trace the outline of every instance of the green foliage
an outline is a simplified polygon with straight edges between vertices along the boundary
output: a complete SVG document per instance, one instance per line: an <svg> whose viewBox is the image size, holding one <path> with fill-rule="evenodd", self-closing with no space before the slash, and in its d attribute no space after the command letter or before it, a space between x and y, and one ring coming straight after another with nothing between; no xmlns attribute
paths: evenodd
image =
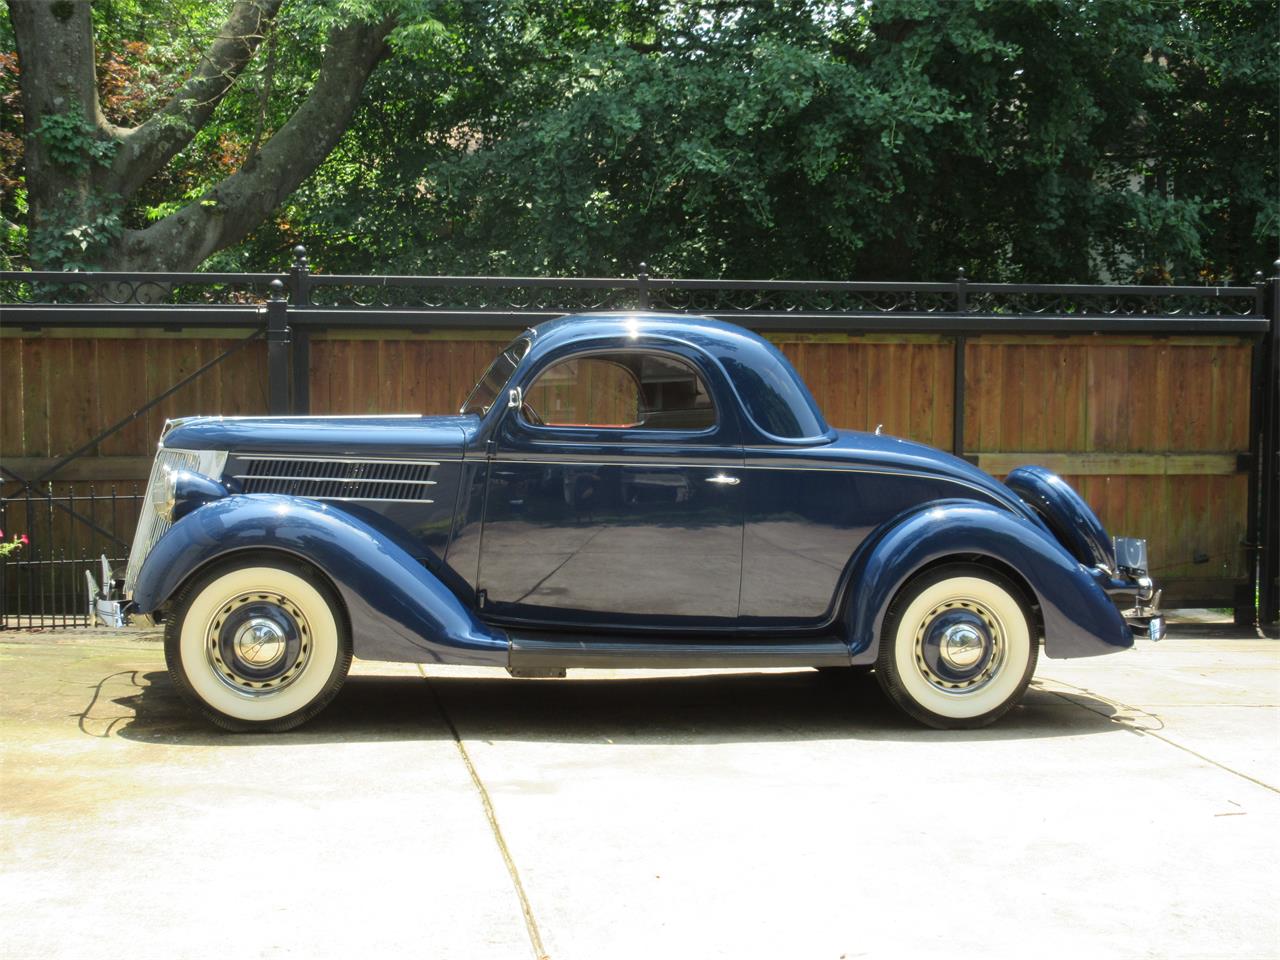
<svg viewBox="0 0 1280 960"><path fill-rule="evenodd" d="M962 265L981 280L1239 281L1271 263L1280 245L1277 96L1280 85L1280 22L1264 0L1105 0L908 0L680 3L646 0L288 0L255 58L187 147L120 210L100 199L31 234L32 249L80 259L206 195L218 182L247 163L313 89L329 29L352 20L396 19L387 57L369 80L356 118L328 160L243 243L218 253L206 267L261 270L287 262L289 247L304 241L318 267L347 271L629 273L645 260L656 273L687 276L944 279ZM101 0L93 5L103 110L113 124L140 123L171 96L217 31L231 0ZM82 117L46 117L39 132L59 163L87 168L109 161L110 142L90 136ZM11 191L0 213L17 220ZM12 36L0 21L0 46Z"/></svg>
<svg viewBox="0 0 1280 960"><path fill-rule="evenodd" d="M118 145L115 141L95 136L94 127L87 122L82 111L77 106L61 114L46 114L36 133L46 147L51 158L56 164L77 172L88 169L91 162L103 167L110 167Z"/></svg>
<svg viewBox="0 0 1280 960"><path fill-rule="evenodd" d="M279 228L260 231L250 242L262 257L281 256L295 239L305 240L321 265L344 270L606 273L633 271L641 260L672 275L949 279L960 264L985 280L1244 280L1276 255L1277 24L1262 4L1229 1L1176 6L1131 0L1086 5L1048 0L1014 3L880 0L872 4L604 4L482 3L442 11L432 43L396 54L370 80L365 108L331 159L286 204Z"/></svg>
<svg viewBox="0 0 1280 960"><path fill-rule="evenodd" d="M99 266L103 256L123 233L118 195L92 195L82 198L68 190L30 233L30 253L35 261L61 270L88 270Z"/></svg>

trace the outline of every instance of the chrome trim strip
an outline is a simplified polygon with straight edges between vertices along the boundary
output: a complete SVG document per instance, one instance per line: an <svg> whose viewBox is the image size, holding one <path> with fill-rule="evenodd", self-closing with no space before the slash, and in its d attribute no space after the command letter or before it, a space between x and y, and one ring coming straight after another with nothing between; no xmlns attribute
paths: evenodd
<svg viewBox="0 0 1280 960"><path fill-rule="evenodd" d="M338 420L353 419L366 420L389 419L422 419L431 415L418 413L404 413L400 414L352 414L342 415L320 414L294 415L236 415L228 416L220 415L210 418L220 421L260 420ZM184 419L204 419L196 416Z"/></svg>
<svg viewBox="0 0 1280 960"><path fill-rule="evenodd" d="M768 465L758 464L666 461L659 456L647 461L602 461L555 459L496 458L489 462L496 464L521 464L587 466L618 466L632 468L644 468L665 467L680 468L769 470L803 472L835 472L905 477L951 483L971 489L990 497L997 498L999 494L973 483L943 474L889 470L864 467L856 467ZM1010 490L1010 501L1004 504L1007 508L1016 497Z"/></svg>
<svg viewBox="0 0 1280 960"><path fill-rule="evenodd" d="M490 461L494 465L510 464L562 465L575 466L616 466L636 468L671 467L703 468L715 470L734 469L743 469L743 463L732 461L680 461L668 460L656 454L653 459L640 461L588 460L552 458L495 458Z"/></svg>
<svg viewBox="0 0 1280 960"><path fill-rule="evenodd" d="M293 494L300 499L308 499L324 501L351 502L409 503L414 504L432 504L436 501L430 499L408 499L386 498L352 497L324 497L308 496L304 494Z"/></svg>
<svg viewBox="0 0 1280 960"><path fill-rule="evenodd" d="M275 475L240 474L233 475L234 479L263 480L280 480L306 482L375 483L384 483L414 485L436 485L438 481L430 480L415 480L401 479L393 480L380 478L358 477L310 477Z"/></svg>
<svg viewBox="0 0 1280 960"><path fill-rule="evenodd" d="M883 470L868 467L842 466L805 466L746 464L735 461L707 462L667 460L656 454L653 459L637 461L609 460L575 460L555 458L494 458L491 462L495 464L520 463L554 465L558 464L573 465L641 467L663 466L678 467L703 467L709 469L793 470L799 472L825 471L832 472L883 473L893 475L950 478L940 474Z"/></svg>
<svg viewBox="0 0 1280 960"><path fill-rule="evenodd" d="M563 458L494 458L488 461L493 464L526 464L580 466L617 466L637 468L672 467L792 471L799 472L837 472L907 477L948 482L994 497L993 492L964 480L946 475L923 472L898 471L854 466L823 466L780 464L745 464L741 462L714 462L668 461L659 456L652 460L640 461L574 460ZM248 453L232 451L229 456L244 460L274 460L302 462L413 464L437 466L446 463L463 463L463 459L414 460L365 457L359 458L349 457L286 455L267 453ZM290 477L284 479L307 479Z"/></svg>
<svg viewBox="0 0 1280 960"><path fill-rule="evenodd" d="M405 464L436 466L443 462L462 462L461 459L431 460L364 457L313 456L278 454L268 452L256 453L248 453L232 451L229 456L244 460L276 460L296 462Z"/></svg>

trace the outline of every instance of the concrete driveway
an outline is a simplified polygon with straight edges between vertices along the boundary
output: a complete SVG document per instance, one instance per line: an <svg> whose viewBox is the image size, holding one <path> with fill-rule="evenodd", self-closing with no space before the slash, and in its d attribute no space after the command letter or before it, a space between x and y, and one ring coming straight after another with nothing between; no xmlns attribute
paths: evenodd
<svg viewBox="0 0 1280 960"><path fill-rule="evenodd" d="M631 675L583 671L564 681L515 681L495 672L361 664L336 702L312 724L286 735L227 735L191 718L168 681L159 645L145 636L72 632L0 635L3 804L0 948L4 957L183 958L276 957L575 958L1134 957L1273 957L1280 954L1276 901L1280 877L1280 643L1216 627L1195 627L1131 653L1078 662L1044 661L1025 703L991 730L948 734L919 728L889 707L871 678L837 681L811 671Z"/></svg>

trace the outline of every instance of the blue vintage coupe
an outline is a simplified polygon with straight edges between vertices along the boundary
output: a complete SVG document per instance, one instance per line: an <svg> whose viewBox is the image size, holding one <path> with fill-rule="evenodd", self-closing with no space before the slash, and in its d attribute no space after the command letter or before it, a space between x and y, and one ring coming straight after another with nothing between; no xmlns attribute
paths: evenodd
<svg viewBox="0 0 1280 960"><path fill-rule="evenodd" d="M1002 483L956 457L895 437L832 429L789 362L766 340L734 325L695 317L630 313L569 316L530 328L499 353L455 416L192 418L167 423L151 475L148 499L122 580L107 572L91 603L100 619L117 624L145 615L166 624L166 658L176 687L206 717L225 728L284 730L313 717L338 693L354 656L369 660L498 666L519 677L563 677L567 668L872 667L887 696L922 723L945 728L989 724L1016 704L1033 675L1041 640L1048 657L1084 657L1132 647L1135 631L1159 640L1164 630L1142 540L1111 539L1087 504L1059 477L1037 466L1019 468Z"/></svg>

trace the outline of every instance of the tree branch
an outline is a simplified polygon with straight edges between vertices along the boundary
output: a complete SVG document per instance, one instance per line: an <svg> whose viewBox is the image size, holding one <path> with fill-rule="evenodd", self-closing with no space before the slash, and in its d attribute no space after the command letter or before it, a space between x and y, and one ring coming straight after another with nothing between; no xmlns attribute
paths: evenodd
<svg viewBox="0 0 1280 960"><path fill-rule="evenodd" d="M277 12L283 0L238 0L212 43L202 56L200 65L162 109L138 127L128 129L107 127L108 132L120 142L109 176L111 191L128 198L185 146L205 123L252 58Z"/></svg>
<svg viewBox="0 0 1280 960"><path fill-rule="evenodd" d="M192 269L212 253L244 238L326 158L348 125L367 78L387 50L385 39L395 23L388 19L380 23L359 23L336 29L330 35L318 78L308 97L289 119L244 166L192 203L143 230L126 231L122 269Z"/></svg>

